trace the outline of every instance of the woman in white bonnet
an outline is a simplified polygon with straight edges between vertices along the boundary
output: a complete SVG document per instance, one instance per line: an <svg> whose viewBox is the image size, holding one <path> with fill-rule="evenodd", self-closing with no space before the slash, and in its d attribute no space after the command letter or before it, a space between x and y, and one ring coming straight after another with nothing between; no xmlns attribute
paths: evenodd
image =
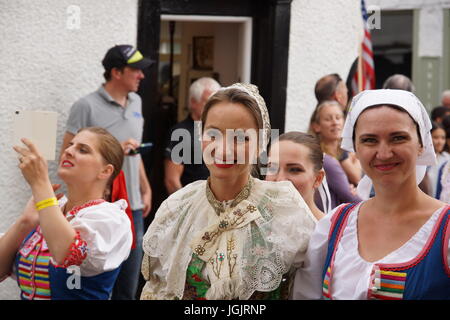
<svg viewBox="0 0 450 320"><path fill-rule="evenodd" d="M293 299L450 299L449 239L450 233L449 221L450 209L448 205L429 196L421 191L418 186L424 175L426 166L436 163L430 132L431 124L425 109L413 93L401 90L365 90L354 98L344 128L342 148L356 153L366 175L358 186L358 193L365 200L358 204L342 204L319 222L311 239L304 268L297 270L293 293ZM373 184L375 197L367 199Z"/></svg>
<svg viewBox="0 0 450 320"><path fill-rule="evenodd" d="M263 99L254 85L234 84L215 93L206 103L202 116L202 141L203 157L210 174L209 179L194 182L177 191L162 203L144 238L144 256L142 270L146 283L140 299L287 299L293 267L301 264L304 260L307 246L317 220L291 182L285 181L277 182L261 181L251 176L254 160L265 150L270 133L269 116ZM250 135L259 131L263 133L260 138Z"/></svg>

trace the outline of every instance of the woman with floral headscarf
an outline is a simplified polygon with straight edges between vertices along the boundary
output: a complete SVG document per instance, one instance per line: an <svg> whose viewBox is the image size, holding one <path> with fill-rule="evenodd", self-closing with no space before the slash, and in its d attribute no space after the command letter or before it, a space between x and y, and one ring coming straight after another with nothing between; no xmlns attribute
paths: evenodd
<svg viewBox="0 0 450 320"><path fill-rule="evenodd" d="M403 299L450 299L449 238L450 234L449 221L450 209L448 205L429 196L421 191L418 186L425 174L426 166L434 164L436 160L430 133L431 124L425 109L415 95L408 91L383 89L364 91L354 98L344 127L342 148L356 153L366 174L358 186L359 194L364 195L366 200L358 204L341 205L319 222L311 239L304 268L299 269L296 274L293 295L294 299ZM372 185L375 191L375 197L368 199Z"/></svg>
<svg viewBox="0 0 450 320"><path fill-rule="evenodd" d="M177 191L162 203L144 238L144 255L142 273L147 281L140 299L278 299L287 298L290 281L286 281L294 265L300 265L303 261L309 239L317 220L290 181L274 182L262 181L251 176L253 165L258 163L257 158L265 150L270 134L270 126L268 114L264 101L254 85L236 84L216 92L206 103L202 116L202 141L203 157L210 172L208 180L194 182Z"/></svg>

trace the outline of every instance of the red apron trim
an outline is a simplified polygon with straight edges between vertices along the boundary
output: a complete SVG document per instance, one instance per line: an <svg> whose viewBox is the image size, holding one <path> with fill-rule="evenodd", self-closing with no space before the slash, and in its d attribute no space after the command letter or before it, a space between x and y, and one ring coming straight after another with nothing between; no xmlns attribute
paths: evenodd
<svg viewBox="0 0 450 320"><path fill-rule="evenodd" d="M328 269L330 273L329 275L328 286L328 296L331 301L332 299L332 291L331 289L333 276L334 262L336 252L345 228L347 224L348 220L348 218L355 208L359 206L361 204L357 204L348 209L348 210L338 230L336 237L332 255L330 262L329 269ZM337 215L335 214L331 219L335 218L333 222L332 227L330 230L334 230L335 227L337 222ZM345 205L340 209L339 216L341 215L344 208L349 204Z"/></svg>
<svg viewBox="0 0 450 320"><path fill-rule="evenodd" d="M447 275L450 277L450 267L448 263L448 255L449 251L448 251L450 236L450 230L449 225L450 217L447 217L443 232L443 250L442 255L444 268ZM446 207L449 208L450 211L450 207Z"/></svg>
<svg viewBox="0 0 450 320"><path fill-rule="evenodd" d="M403 263L395 264L376 264L382 269L394 271L400 271L414 266L421 262L425 257L428 253L437 235L440 226L442 221L445 216L446 212L450 209L450 206L446 206L441 212L438 219L435 224L427 241L424 247L418 255L409 261Z"/></svg>

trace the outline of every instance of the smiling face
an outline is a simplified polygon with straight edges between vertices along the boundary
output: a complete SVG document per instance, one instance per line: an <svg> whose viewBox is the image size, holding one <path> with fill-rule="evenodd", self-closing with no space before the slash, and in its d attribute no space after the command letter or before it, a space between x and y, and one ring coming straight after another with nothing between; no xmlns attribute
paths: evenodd
<svg viewBox="0 0 450 320"><path fill-rule="evenodd" d="M318 120L312 123L312 127L315 133L319 135L321 140L326 141L335 141L340 139L342 135L342 131L344 123L344 116L343 112L341 108L338 104L333 103L331 104L327 104L321 107L318 113Z"/></svg>
<svg viewBox="0 0 450 320"><path fill-rule="evenodd" d="M258 129L257 122L251 111L242 104L223 101L216 104L209 108L208 112L204 121L202 144L203 156L205 163L209 170L212 178L223 179L227 178L238 179L247 179L256 156L257 156L257 135Z"/></svg>
<svg viewBox="0 0 450 320"><path fill-rule="evenodd" d="M314 191L320 185L323 175L317 170L315 170L315 166L311 159L311 152L309 148L301 144L287 140L282 141L278 141L271 146L269 154L269 170L265 180L272 181L291 181L292 183L306 201L313 201Z"/></svg>
<svg viewBox="0 0 450 320"><path fill-rule="evenodd" d="M95 133L88 131L81 131L74 137L62 154L58 170L58 174L63 181L67 183L91 183L100 180L104 180L105 185L113 172L114 168L111 164L106 164L98 149L98 137Z"/></svg>
<svg viewBox="0 0 450 320"><path fill-rule="evenodd" d="M361 163L364 172L376 183L384 185L401 184L406 181L410 181L415 184L416 183L415 172L416 160L422 149L417 131L417 128L411 117L406 113L387 106L382 106L368 109L361 114L357 121L355 129L355 146L356 154Z"/></svg>

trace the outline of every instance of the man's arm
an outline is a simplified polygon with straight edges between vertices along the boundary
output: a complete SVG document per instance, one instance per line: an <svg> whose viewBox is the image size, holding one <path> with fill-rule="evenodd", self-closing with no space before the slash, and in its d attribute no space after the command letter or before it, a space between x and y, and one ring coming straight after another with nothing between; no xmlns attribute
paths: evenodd
<svg viewBox="0 0 450 320"><path fill-rule="evenodd" d="M167 190L169 194L171 194L178 190L182 188L181 179L182 174L184 170L184 165L182 164L178 164L174 162L169 159L165 159L164 161L164 165L165 175L164 182Z"/></svg>
<svg viewBox="0 0 450 320"><path fill-rule="evenodd" d="M142 158L140 161L139 177L140 183L140 190L143 203L144 204L143 215L144 218L147 217L151 209L152 190L146 174L145 168L143 162Z"/></svg>

